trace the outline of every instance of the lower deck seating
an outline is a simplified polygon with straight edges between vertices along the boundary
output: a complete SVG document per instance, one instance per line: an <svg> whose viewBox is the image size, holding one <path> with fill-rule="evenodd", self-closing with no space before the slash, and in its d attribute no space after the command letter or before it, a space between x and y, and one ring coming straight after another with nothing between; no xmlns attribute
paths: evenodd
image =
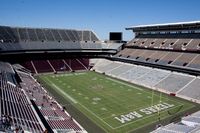
<svg viewBox="0 0 200 133"><path fill-rule="evenodd" d="M105 66L101 67L100 67L97 69L96 70L100 71L105 72L105 73L110 71L122 65L119 63L111 63Z"/></svg>
<svg viewBox="0 0 200 133"><path fill-rule="evenodd" d="M24 89L28 97L33 100L42 114L53 131L62 132L60 131L67 132L81 132L79 133L86 131L66 112L65 112L64 108L56 102L56 101L53 97L49 96L48 92L34 79L29 75L25 75L24 73L19 72L19 74L21 78L23 81L23 83L21 83L22 88Z"/></svg>
<svg viewBox="0 0 200 133"><path fill-rule="evenodd" d="M23 66L29 70L33 73L35 73L35 71L31 61L27 62L25 62L21 64Z"/></svg>
<svg viewBox="0 0 200 133"><path fill-rule="evenodd" d="M79 58L81 59L65 59L49 60L43 60L31 61L23 63L21 64L25 67L30 70L31 70L32 73L37 73L54 72L63 71L84 70L89 69L89 59Z"/></svg>
<svg viewBox="0 0 200 133"><path fill-rule="evenodd" d="M163 80L158 84L154 87L158 88L163 89L169 92L171 92L175 93L185 86L186 85L193 79L195 78L187 75L184 75L176 73L172 73L172 74L168 76L168 77Z"/></svg>
<svg viewBox="0 0 200 133"><path fill-rule="evenodd" d="M49 60L50 64L52 65L56 72L57 71L62 71L69 70L69 69L63 61L64 60Z"/></svg>
<svg viewBox="0 0 200 133"><path fill-rule="evenodd" d="M180 124L169 124L169 125L162 127L161 127L156 130L150 133L189 133L193 131L194 129L195 131L195 127L190 127L186 125Z"/></svg>
<svg viewBox="0 0 200 133"><path fill-rule="evenodd" d="M50 65L46 60L42 60L38 61L33 61L34 66L36 69L38 73L49 72L53 72L53 70Z"/></svg>
<svg viewBox="0 0 200 133"><path fill-rule="evenodd" d="M183 98L189 99L194 101L196 102L200 102L200 93L199 89L200 83L200 79L194 76L193 76L186 74L178 73L164 70L147 67L124 63L115 62L107 60L101 60L100 63L95 63L97 64L92 68L101 73L104 73L114 77L117 78L136 84L148 87L153 89L157 89L164 92L169 94L172 93L178 94L178 96L184 96Z"/></svg>
<svg viewBox="0 0 200 133"><path fill-rule="evenodd" d="M200 111L197 112L190 115L188 115L182 118L180 122L176 123L172 123L168 125L159 127L155 130L150 133L199 133L200 129Z"/></svg>
<svg viewBox="0 0 200 133"><path fill-rule="evenodd" d="M94 64L93 69L98 70L100 68L112 63L112 61L102 59L98 59L98 61L94 62L95 66Z"/></svg>
<svg viewBox="0 0 200 133"><path fill-rule="evenodd" d="M181 91L177 94L179 94L185 96L190 97L194 99L200 100L200 88L199 90L200 84L200 79L198 78L197 78L194 80L187 86Z"/></svg>
<svg viewBox="0 0 200 133"><path fill-rule="evenodd" d="M169 75L171 73L168 71L164 71L157 69L158 70L153 70L148 73L145 75L135 80L138 82L138 83L146 85L150 87L154 86Z"/></svg>
<svg viewBox="0 0 200 133"><path fill-rule="evenodd" d="M128 79L126 80L132 81L142 76L150 71L151 71L151 69L146 67L139 66L135 66L137 67L134 67L128 71L118 76L121 78Z"/></svg>
<svg viewBox="0 0 200 133"><path fill-rule="evenodd" d="M88 63L86 67L79 59L65 59L65 61L72 70L86 70L87 69L89 64Z"/></svg>
<svg viewBox="0 0 200 133"><path fill-rule="evenodd" d="M77 125L74 123L72 119L67 119L63 120L52 120L48 121L47 119L47 121L52 128L55 129L60 129L58 130L63 129L67 129L69 131L75 131L73 130L77 131L81 131L81 128Z"/></svg>
<svg viewBox="0 0 200 133"><path fill-rule="evenodd" d="M34 110L33 106L28 98L22 89L16 86L11 85L7 83L6 72L1 72L0 77L0 116L8 116L10 119L10 126L15 127L19 127L19 126L25 131L39 133L44 131L44 127L40 120L39 118L38 120L38 116L35 112L35 108Z"/></svg>
<svg viewBox="0 0 200 133"><path fill-rule="evenodd" d="M122 64L121 66L117 67L117 68L110 71L107 73L109 74L117 76L131 69L132 67L132 65L126 65Z"/></svg>

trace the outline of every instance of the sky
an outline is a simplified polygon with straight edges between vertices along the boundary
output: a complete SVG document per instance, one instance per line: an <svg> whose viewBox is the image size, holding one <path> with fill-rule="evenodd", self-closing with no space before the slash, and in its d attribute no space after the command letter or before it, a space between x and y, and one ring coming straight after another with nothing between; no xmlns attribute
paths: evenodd
<svg viewBox="0 0 200 133"><path fill-rule="evenodd" d="M109 39L109 32L123 32L123 36L124 40L130 40L134 37L132 31L126 31L125 28L127 27L148 24L155 24L175 22L195 21L200 20L200 0L0 0L0 25L16 26L23 27L55 28L76 29L86 29L93 30L98 36L102 40Z"/></svg>

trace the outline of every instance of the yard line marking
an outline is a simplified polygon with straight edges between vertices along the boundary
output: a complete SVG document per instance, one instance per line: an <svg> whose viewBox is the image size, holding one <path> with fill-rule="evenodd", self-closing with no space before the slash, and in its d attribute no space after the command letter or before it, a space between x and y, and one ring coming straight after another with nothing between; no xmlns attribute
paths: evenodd
<svg viewBox="0 0 200 133"><path fill-rule="evenodd" d="M137 88L134 84L133 86L126 83L124 83L120 81L119 82L117 78L117 80L115 79L109 78L107 77L105 78L115 82L120 83L122 84L130 87L138 90L143 91L146 93L152 94L152 92L145 91L142 89L138 87ZM161 97L164 99L166 99L170 101L174 101L165 97ZM155 90L151 88L147 88L151 91L155 91ZM182 104L182 102L175 101L177 102ZM158 92L161 93L163 92ZM169 75L168 74L168 76L169 76Z"/></svg>
<svg viewBox="0 0 200 133"><path fill-rule="evenodd" d="M75 103L79 103L77 101L65 92L53 83L46 77L45 78L50 85L52 86L65 96L74 103L77 104Z"/></svg>
<svg viewBox="0 0 200 133"><path fill-rule="evenodd" d="M88 73L85 72L81 72L77 73L71 73L61 74L57 74L56 77L60 77L67 76L65 77L69 76L72 76L77 75L75 76L80 75L84 75Z"/></svg>
<svg viewBox="0 0 200 133"><path fill-rule="evenodd" d="M133 130L127 131L127 133L137 130L137 129L146 127L146 126L151 124L154 123L156 123L154 122L156 121L145 124L141 127L135 128ZM166 117L162 117L161 120L164 119L168 118L168 116L164 116ZM183 110L178 113L180 113L186 110ZM179 106L185 105L183 104ZM190 108L194 108L192 107L194 106L190 107ZM186 109L187 109L187 108L186 107ZM189 108L188 107L188 109L189 109Z"/></svg>
<svg viewBox="0 0 200 133"><path fill-rule="evenodd" d="M83 105L77 102L77 101L67 94L65 93L67 92L62 91L59 87L52 83L51 82L48 78L45 77L45 78L49 83L51 85L54 87L64 95L68 98L75 103L79 104L81 106L85 109L96 117L100 120L111 128L114 129L114 128L104 121L94 113L86 107ZM105 131L106 129L102 127Z"/></svg>
<svg viewBox="0 0 200 133"><path fill-rule="evenodd" d="M78 103L76 100L66 93L61 89L53 83L46 77L45 78L49 84L55 88L57 90L64 95L71 101L76 104L77 103Z"/></svg>
<svg viewBox="0 0 200 133"><path fill-rule="evenodd" d="M131 85L128 84L114 79L106 77L108 78L105 79L108 79L114 82L116 82L130 87L138 90L142 91L144 90L135 86Z"/></svg>
<svg viewBox="0 0 200 133"><path fill-rule="evenodd" d="M74 103L77 104L78 102L73 98L61 89L57 86L55 84L51 83L51 85L55 88L61 93Z"/></svg>
<svg viewBox="0 0 200 133"><path fill-rule="evenodd" d="M108 118L104 117L104 118L100 116L99 115L99 114L94 111L93 113L92 109L91 111L89 107L88 109L87 106L85 106L77 102L77 101L67 94L67 92L65 92L55 84L53 84L51 80L47 78L46 78L50 85L51 85L61 93L67 97L68 99L72 101L70 98L72 98L77 104L75 105L79 105L82 106L82 107L93 115L101 121L108 126L113 129L117 129L125 126L136 122L144 119L148 119L150 116L149 117L145 117L141 119L136 120L129 123L127 123L124 125L115 126L111 124L110 126L109 123L111 122L104 120ZM135 89L142 91L144 91L144 90L139 88L137 89L134 85L132 86L126 83L123 83L123 81L121 82L117 80L110 78L105 78L115 82L122 84L126 86L128 86ZM166 97L161 97L166 100L167 99L168 101L172 101L174 102L172 99L170 99ZM182 102L176 101L175 100L175 103L183 104ZM153 92L147 91L146 93L146 90L145 93L149 94ZM180 105L178 106L173 107L173 108L178 107L183 105ZM160 111L162 112L166 112L169 110L164 110L166 111ZM98 124L96 125L99 125L98 122L94 121L96 123ZM157 96L157 94L154 94L154 96ZM153 115L156 115L154 114L150 115L154 117ZM102 114L106 114L108 113L104 113ZM102 126L101 127L105 130ZM153 88L152 90L154 91ZM166 117L161 117L164 118ZM135 129L134 127L134 129L133 132ZM172 109L171 107L170 109ZM180 112L182 112L181 110ZM66 96L67 95L69 96ZM110 111L109 112L110 114Z"/></svg>
<svg viewBox="0 0 200 133"><path fill-rule="evenodd" d="M79 103L78 104L84 108L86 110L92 114L100 120L105 124L111 128L114 129L114 128L102 119L93 112L83 105Z"/></svg>

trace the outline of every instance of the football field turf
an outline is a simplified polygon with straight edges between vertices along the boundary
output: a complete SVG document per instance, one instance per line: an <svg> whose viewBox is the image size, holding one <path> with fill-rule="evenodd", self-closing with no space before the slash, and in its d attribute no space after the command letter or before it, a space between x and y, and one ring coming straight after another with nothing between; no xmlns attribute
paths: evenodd
<svg viewBox="0 0 200 133"><path fill-rule="evenodd" d="M196 106L191 103L184 100L179 99L160 93L138 86L124 82L120 80L114 79L104 75L93 72L81 72L79 73L54 74L42 75L40 77L41 81L48 85L52 89L64 98L85 115L93 122L100 127L106 132L117 133L131 132L148 125L154 123L172 116L173 115L183 112L192 108Z"/></svg>

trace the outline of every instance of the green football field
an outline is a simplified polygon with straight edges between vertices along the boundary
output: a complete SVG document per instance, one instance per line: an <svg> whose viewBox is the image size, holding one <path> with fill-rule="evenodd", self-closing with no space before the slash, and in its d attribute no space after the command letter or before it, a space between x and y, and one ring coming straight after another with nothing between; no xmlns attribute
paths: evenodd
<svg viewBox="0 0 200 133"><path fill-rule="evenodd" d="M141 87L121 81L121 80L114 79L104 75L93 72L81 72L79 73L54 74L40 75L39 78L42 82L46 84L55 91L67 101L71 103L74 107L80 111L86 116L94 123L100 127L106 132L116 133L133 132L140 128L144 127L156 122L161 121L170 117L177 114L182 113L194 107L195 105L191 103L184 100L179 99Z"/></svg>

